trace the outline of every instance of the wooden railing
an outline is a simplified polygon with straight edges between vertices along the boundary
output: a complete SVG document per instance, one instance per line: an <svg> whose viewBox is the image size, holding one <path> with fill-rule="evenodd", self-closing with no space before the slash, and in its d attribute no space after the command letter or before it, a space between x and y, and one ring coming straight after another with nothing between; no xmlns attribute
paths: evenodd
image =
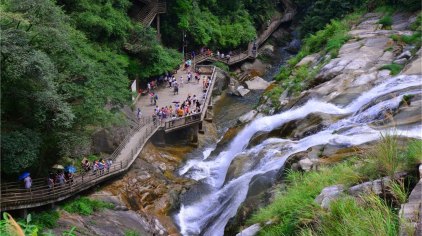
<svg viewBox="0 0 422 236"><path fill-rule="evenodd" d="M25 189L22 182L1 183L0 187L1 191L0 207L0 211L30 208L61 201L96 185L101 182L127 171L139 154L144 146L153 135L160 129L168 132L195 124L201 121L205 118L210 100L211 100L212 91L216 78L216 67L212 66L200 66L211 71L211 83L207 89L205 98L202 103L201 113L194 114L176 119L163 122L159 122L151 117L142 118L137 125L128 134L121 143L107 159L112 159L113 163L109 168L102 171L97 170L95 175L93 171L74 174L73 183L68 183L61 185L56 185L52 188L48 187L47 178L34 179L30 190Z"/></svg>
<svg viewBox="0 0 422 236"><path fill-rule="evenodd" d="M34 179L30 190L25 189L21 183L1 183L1 190L0 211L35 207L63 200L77 193L87 189L105 180L122 173L128 169L135 160L145 144L149 139L161 126L153 123L152 119L144 119L139 126L132 130L126 137L116 150L109 157L115 161L110 167L101 171L97 169L96 174L91 172L76 174L73 179L73 183L68 183L61 185L57 185L50 189L47 183L47 179Z"/></svg>

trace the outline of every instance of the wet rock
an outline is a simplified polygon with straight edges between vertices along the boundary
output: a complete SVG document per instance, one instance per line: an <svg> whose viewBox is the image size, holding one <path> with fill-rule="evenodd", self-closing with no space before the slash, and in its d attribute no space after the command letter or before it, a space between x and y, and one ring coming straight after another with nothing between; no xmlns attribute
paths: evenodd
<svg viewBox="0 0 422 236"><path fill-rule="evenodd" d="M245 87L241 85L242 86L238 86L236 89L236 90L239 94L241 97L242 95L242 97L247 95L250 91L250 90L245 88Z"/></svg>
<svg viewBox="0 0 422 236"><path fill-rule="evenodd" d="M242 123L241 124L250 122L251 121L255 118L258 113L256 110L252 110L238 118L238 123Z"/></svg>
<svg viewBox="0 0 422 236"><path fill-rule="evenodd" d="M310 171L312 169L313 163L309 158L306 158L301 160L300 159L299 164L300 168L305 171Z"/></svg>
<svg viewBox="0 0 422 236"><path fill-rule="evenodd" d="M329 205L331 201L336 199L340 197L341 194L344 190L344 186L342 185L333 185L335 186L330 186L323 189L320 194L316 197L315 202L321 206L322 208L327 209L329 208Z"/></svg>
<svg viewBox="0 0 422 236"><path fill-rule="evenodd" d="M402 53L395 59L399 60L397 59L404 59L402 58L409 59L412 55L410 51L406 51Z"/></svg>
<svg viewBox="0 0 422 236"><path fill-rule="evenodd" d="M395 60L394 59L393 63L401 65L403 65L407 63L408 59L404 58L399 59Z"/></svg>
<svg viewBox="0 0 422 236"><path fill-rule="evenodd" d="M267 88L267 87L271 84L260 77L256 76L253 79L245 82L249 90L263 90Z"/></svg>
<svg viewBox="0 0 422 236"><path fill-rule="evenodd" d="M267 53L267 54L270 53L270 54L274 52L274 46L269 44L266 44L260 48L260 51Z"/></svg>
<svg viewBox="0 0 422 236"><path fill-rule="evenodd" d="M252 225L238 233L238 234L235 235L237 236L253 236L258 235L256 234L260 231L261 227L259 223Z"/></svg>

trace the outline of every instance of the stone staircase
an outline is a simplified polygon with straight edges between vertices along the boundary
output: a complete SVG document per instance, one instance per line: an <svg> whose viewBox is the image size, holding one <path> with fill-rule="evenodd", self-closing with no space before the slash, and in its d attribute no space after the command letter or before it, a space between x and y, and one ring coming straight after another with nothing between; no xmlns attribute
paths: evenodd
<svg viewBox="0 0 422 236"><path fill-rule="evenodd" d="M154 0L145 0L142 2L146 3L146 6L141 9L137 15L136 14L135 20L145 26L150 26L153 21L158 14L161 14L166 13L166 2Z"/></svg>

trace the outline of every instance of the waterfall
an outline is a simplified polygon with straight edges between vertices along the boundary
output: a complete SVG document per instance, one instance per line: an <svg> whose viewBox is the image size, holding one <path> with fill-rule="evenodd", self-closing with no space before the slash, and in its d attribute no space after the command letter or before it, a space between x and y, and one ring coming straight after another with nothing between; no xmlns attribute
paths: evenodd
<svg viewBox="0 0 422 236"><path fill-rule="evenodd" d="M207 151L202 159L188 161L185 166L180 169L179 174L202 182L210 186L212 191L201 196L194 202L182 206L175 219L180 228L183 235L223 235L225 227L229 219L236 215L237 210L241 203L245 200L252 177L282 168L287 158L293 154L304 151L313 146L328 144L344 147L357 146L378 139L382 131L386 132L390 130L376 130L368 125L386 109L397 108L404 94L421 94L422 80L420 76L398 76L389 79L367 91L346 106L342 107L313 99L308 101L300 107L294 108L276 115L259 118L248 125L231 141L227 148L214 157L207 157L212 152ZM290 121L301 119L314 112L335 115L344 115L345 117L319 132L296 141L286 139L270 138L259 144L246 150L248 144L253 136L259 132L268 132ZM228 168L235 157L242 152L251 155L259 155L260 161L253 169L225 183ZM400 129L395 132L399 135L409 137L421 138L421 125ZM373 102L376 98L395 92L396 96L377 103Z"/></svg>

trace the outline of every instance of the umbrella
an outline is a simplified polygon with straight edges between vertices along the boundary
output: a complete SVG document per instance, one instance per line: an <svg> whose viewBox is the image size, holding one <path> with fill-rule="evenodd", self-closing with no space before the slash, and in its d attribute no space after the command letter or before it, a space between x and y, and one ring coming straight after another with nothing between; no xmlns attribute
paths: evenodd
<svg viewBox="0 0 422 236"><path fill-rule="evenodd" d="M30 174L30 173L26 171L24 172L19 176L19 180L22 180L31 175Z"/></svg>
<svg viewBox="0 0 422 236"><path fill-rule="evenodd" d="M178 101L173 101L173 103L181 103Z"/></svg>
<svg viewBox="0 0 422 236"><path fill-rule="evenodd" d="M69 165L71 166L67 166L66 165L65 170L70 173L75 173L77 169L76 168L75 166Z"/></svg>
<svg viewBox="0 0 422 236"><path fill-rule="evenodd" d="M56 164L51 168L55 169L59 169L63 170L64 168L62 165Z"/></svg>

